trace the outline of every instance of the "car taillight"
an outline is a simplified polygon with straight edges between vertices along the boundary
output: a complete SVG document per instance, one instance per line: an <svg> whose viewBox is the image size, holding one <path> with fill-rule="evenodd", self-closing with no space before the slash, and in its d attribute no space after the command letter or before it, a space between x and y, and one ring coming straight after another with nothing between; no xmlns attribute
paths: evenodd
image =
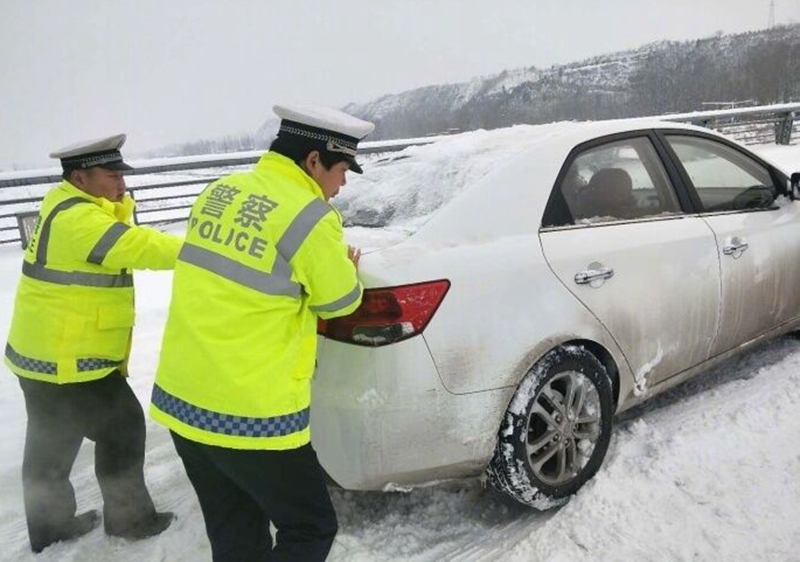
<svg viewBox="0 0 800 562"><path fill-rule="evenodd" d="M401 341L422 333L432 318L450 287L449 280L433 281L394 287L364 289L362 302L358 309L350 315L325 321L320 319L318 325L318 333L330 339L365 346L382 346Z"/></svg>

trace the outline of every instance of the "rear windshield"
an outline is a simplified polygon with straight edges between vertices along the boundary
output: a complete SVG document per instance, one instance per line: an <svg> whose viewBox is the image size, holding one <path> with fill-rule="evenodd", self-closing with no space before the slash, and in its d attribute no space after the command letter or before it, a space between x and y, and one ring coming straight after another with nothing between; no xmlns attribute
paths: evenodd
<svg viewBox="0 0 800 562"><path fill-rule="evenodd" d="M537 127L521 126L493 131L475 131L452 136L428 145L410 147L400 152L360 156L359 161L364 170L363 176L348 172L347 183L331 203L342 212L346 227L369 227L373 228L396 227L414 231L430 219L432 215L466 188L491 172L500 168L504 163L529 147L529 140L536 132Z"/></svg>
<svg viewBox="0 0 800 562"><path fill-rule="evenodd" d="M362 227L373 228L400 227L414 230L426 222L431 215L461 189L452 180L453 175L449 178L435 170L431 161L418 154L408 154L404 153L359 157L364 175L348 173L348 182L331 202L341 212L346 227Z"/></svg>

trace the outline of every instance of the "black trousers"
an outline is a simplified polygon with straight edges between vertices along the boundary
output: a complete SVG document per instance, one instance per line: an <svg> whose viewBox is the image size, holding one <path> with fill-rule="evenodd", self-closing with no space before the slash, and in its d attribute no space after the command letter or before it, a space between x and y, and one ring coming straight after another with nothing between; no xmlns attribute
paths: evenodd
<svg viewBox="0 0 800 562"><path fill-rule="evenodd" d="M316 454L310 444L297 449L284 451L240 450L209 446L185 439L173 432L173 441L200 502L211 547L214 562L321 562L326 559L338 529L336 516ZM274 550L269 530L270 521L277 528L276 543Z"/></svg>
<svg viewBox="0 0 800 562"><path fill-rule="evenodd" d="M145 427L141 405L122 375L117 370L108 376L97 381L60 385L20 378L19 382L24 394L28 419L23 465L23 492L30 541L33 548L41 548L57 540L65 527L73 520L76 510L75 494L69 476L83 438L95 441L95 472L103 498L104 525L107 532L117 534L156 513L145 483L143 474Z"/></svg>

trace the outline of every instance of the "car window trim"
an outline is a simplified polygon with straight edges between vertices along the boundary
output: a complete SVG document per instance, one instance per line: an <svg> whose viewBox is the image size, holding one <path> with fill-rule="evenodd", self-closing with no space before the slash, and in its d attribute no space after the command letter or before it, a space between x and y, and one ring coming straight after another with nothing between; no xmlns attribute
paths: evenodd
<svg viewBox="0 0 800 562"><path fill-rule="evenodd" d="M551 231L555 229L570 228L588 228L596 226L636 222L646 222L650 220L658 220L680 218L696 212L683 188L676 185L675 178L681 179L675 170L671 171L665 159L666 154L660 148L660 142L654 129L638 129L594 138L577 145L570 151L560 169L550 193L539 228L540 231ZM560 189L563 180L576 158L585 152L599 146L636 138L645 138L649 140L667 173L668 179L679 203L681 214L671 217L662 217L654 216L637 219L622 220L593 224L576 224ZM549 218L560 216L569 216L571 224L553 225L548 225Z"/></svg>
<svg viewBox="0 0 800 562"><path fill-rule="evenodd" d="M780 206L774 205L767 208L745 209L738 210L718 211L704 212L698 213L698 216L703 217L708 217L724 215L735 214L752 213L771 212L780 210Z"/></svg>
<svg viewBox="0 0 800 562"><path fill-rule="evenodd" d="M682 167L676 166L674 158L676 156L664 138L659 134L659 130L651 130L652 135L651 139L673 184L675 190L678 196L682 209L688 214L695 214L701 212L702 206L699 196L686 182L687 177L684 176Z"/></svg>
<svg viewBox="0 0 800 562"><path fill-rule="evenodd" d="M556 226L542 226L539 230L540 233L553 232L565 230L572 230L590 228L608 227L661 221L682 220L688 218L697 218L699 215L695 213L689 214L681 211L680 214L668 215L657 215L636 219L621 219L610 221L581 224L572 224Z"/></svg>

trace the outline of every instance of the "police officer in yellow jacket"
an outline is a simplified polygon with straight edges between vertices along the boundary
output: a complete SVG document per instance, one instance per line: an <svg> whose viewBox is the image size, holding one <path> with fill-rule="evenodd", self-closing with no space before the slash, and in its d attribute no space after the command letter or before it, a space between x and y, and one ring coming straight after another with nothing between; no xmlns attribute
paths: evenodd
<svg viewBox="0 0 800 562"><path fill-rule="evenodd" d="M317 319L348 315L360 305L362 288L357 276L358 251L344 244L341 217L327 202L344 185L347 169L362 173L355 159L358 141L372 131L374 125L338 111L317 107L275 106L276 113L282 118L277 138L252 171L230 175L210 184L197 199L190 216L187 235L176 265L171 304L151 406L151 417L169 427L177 450L199 498L215 562L242 561L320 561L326 558L337 530L336 518L317 457L310 443L311 378L315 367ZM270 522L278 529L274 550L269 532Z"/></svg>
<svg viewBox="0 0 800 562"><path fill-rule="evenodd" d="M120 150L126 135L116 136L74 144L50 155L61 160L64 180L44 196L37 224L25 253L4 362L18 378L25 397L28 420L23 465L23 493L31 548L37 553L52 543L83 535L100 523L96 510L76 516L76 499L68 477L84 437L95 442L95 471L104 501L104 527L108 534L136 540L162 532L175 517L170 513L157 513L143 479L145 431L143 409L125 380L134 315L133 269L173 269L182 239L131 223L135 203L125 192L124 172L133 169L123 162Z"/></svg>

